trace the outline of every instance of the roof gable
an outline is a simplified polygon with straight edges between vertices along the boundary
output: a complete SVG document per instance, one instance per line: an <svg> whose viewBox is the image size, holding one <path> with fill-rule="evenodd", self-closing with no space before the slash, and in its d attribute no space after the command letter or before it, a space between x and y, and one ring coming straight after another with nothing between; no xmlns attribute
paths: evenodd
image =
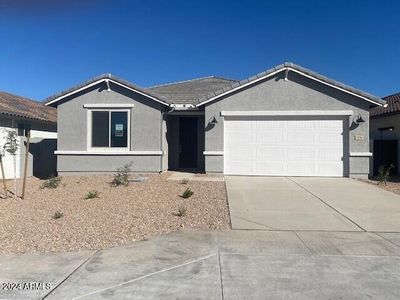
<svg viewBox="0 0 400 300"><path fill-rule="evenodd" d="M239 82L234 83L230 86L220 90L215 91L200 99L198 104L196 106L198 107L245 88L281 72L295 72L301 75L347 93L378 106L383 106L386 102L380 98L372 95L324 76L295 64L291 63L285 63L260 73Z"/></svg>
<svg viewBox="0 0 400 300"><path fill-rule="evenodd" d="M91 79L87 81L69 89L63 91L46 99L44 102L46 106L57 106L58 102L81 91L85 90L100 83L104 82L109 84L110 82L140 94L162 104L169 106L168 100L162 96L155 93L155 92L144 90L144 89L133 84L118 77L114 76L110 74L104 74L97 77Z"/></svg>

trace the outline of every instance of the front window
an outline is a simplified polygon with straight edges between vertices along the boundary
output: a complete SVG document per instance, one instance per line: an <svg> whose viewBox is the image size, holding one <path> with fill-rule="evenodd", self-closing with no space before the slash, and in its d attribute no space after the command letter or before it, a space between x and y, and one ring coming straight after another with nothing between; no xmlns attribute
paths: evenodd
<svg viewBox="0 0 400 300"><path fill-rule="evenodd" d="M129 133L128 118L128 111L91 111L91 148L128 148L128 137Z"/></svg>

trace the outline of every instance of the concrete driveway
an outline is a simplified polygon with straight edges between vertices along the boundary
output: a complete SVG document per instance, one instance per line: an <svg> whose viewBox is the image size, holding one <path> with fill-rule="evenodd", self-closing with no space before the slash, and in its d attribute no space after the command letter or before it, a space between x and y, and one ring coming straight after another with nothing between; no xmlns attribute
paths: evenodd
<svg viewBox="0 0 400 300"><path fill-rule="evenodd" d="M0 283L15 283L13 290L0 289L0 299L208 299L390 299L400 299L400 233L336 232L244 231L205 232L185 230L124 246L98 251L89 251L70 253L13 255L0 256ZM15 288L18 284L45 283L49 289Z"/></svg>
<svg viewBox="0 0 400 300"><path fill-rule="evenodd" d="M348 231L400 232L400 196L377 187L357 180L346 178L324 178L254 177L230 176L226 179L227 191L233 229L286 230Z"/></svg>

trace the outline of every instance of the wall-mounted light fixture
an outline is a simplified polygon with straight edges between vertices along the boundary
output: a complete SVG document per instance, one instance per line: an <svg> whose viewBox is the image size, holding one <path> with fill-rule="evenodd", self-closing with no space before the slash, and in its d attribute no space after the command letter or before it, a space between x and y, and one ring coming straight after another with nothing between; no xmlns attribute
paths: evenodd
<svg viewBox="0 0 400 300"><path fill-rule="evenodd" d="M217 124L218 122L215 117L214 115L209 123L213 125Z"/></svg>
<svg viewBox="0 0 400 300"><path fill-rule="evenodd" d="M358 115L354 122L357 124L360 124L365 122L366 121L362 118L361 114L358 114Z"/></svg>
<svg viewBox="0 0 400 300"><path fill-rule="evenodd" d="M386 127L378 128L378 131L394 131L394 127L392 126L388 126L390 127Z"/></svg>

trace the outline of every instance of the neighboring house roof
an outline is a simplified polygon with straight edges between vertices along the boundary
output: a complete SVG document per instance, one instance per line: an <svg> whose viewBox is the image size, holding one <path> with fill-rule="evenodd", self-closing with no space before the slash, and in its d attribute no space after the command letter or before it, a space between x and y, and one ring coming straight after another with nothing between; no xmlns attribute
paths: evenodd
<svg viewBox="0 0 400 300"><path fill-rule="evenodd" d="M239 82L238 80L228 79L220 77L214 76L200 78L184 81L166 84L150 87L146 89L147 91L154 92L167 98L171 103L178 104L191 104L195 105L199 103L199 99L208 95L213 91L216 91L231 87L235 83Z"/></svg>
<svg viewBox="0 0 400 300"><path fill-rule="evenodd" d="M4 92L0 92L0 114L14 117L35 120L44 122L57 123L57 112L55 108L45 106L43 103L37 102L27 98L19 96Z"/></svg>
<svg viewBox="0 0 400 300"><path fill-rule="evenodd" d="M111 82L123 87L141 94L147 97L165 105L169 105L170 104L167 99L162 96L150 91L148 91L140 87L122 79L113 75L109 74L102 74L78 85L71 88L63 91L44 100L45 105L53 105L63 99L78 92L86 89L90 87L98 84L102 82Z"/></svg>
<svg viewBox="0 0 400 300"><path fill-rule="evenodd" d="M291 63L284 63L273 68L257 74L244 80L234 83L229 86L219 90L214 91L203 97L199 99L197 106L200 106L217 99L226 95L242 89L257 82L265 79L283 71L292 71L332 87L353 95L380 106L385 105L386 102L380 98L329 78L310 70L295 64Z"/></svg>
<svg viewBox="0 0 400 300"><path fill-rule="evenodd" d="M388 102L386 107L377 107L370 110L370 117L373 118L378 118L400 113L400 93L396 93L396 94L391 95L381 98Z"/></svg>

